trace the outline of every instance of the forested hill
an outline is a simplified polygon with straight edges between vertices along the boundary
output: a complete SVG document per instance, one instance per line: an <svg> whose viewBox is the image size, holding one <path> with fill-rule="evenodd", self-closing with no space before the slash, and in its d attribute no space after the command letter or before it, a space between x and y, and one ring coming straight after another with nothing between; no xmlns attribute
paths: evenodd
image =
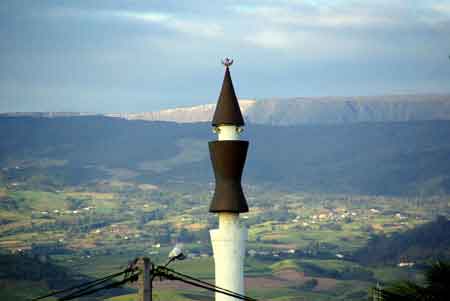
<svg viewBox="0 0 450 301"><path fill-rule="evenodd" d="M450 121L417 121L413 122L358 123L334 125L275 126L261 125L248 125L243 138L250 138L250 147L243 182L247 184L264 183L297 190L348 193L422 195L450 193ZM196 123L182 124L162 122L133 121L97 116L52 118L0 117L0 157L1 167L0 180L9 184L39 185L51 187L100 181L111 178L148 183L162 183L170 181L207 183L213 180L209 159L207 141L215 139L209 123Z"/></svg>
<svg viewBox="0 0 450 301"><path fill-rule="evenodd" d="M390 236L382 235L375 235L370 239L368 244L355 255L356 259L365 264L396 264L399 262L433 261L439 259L450 259L450 221L446 218L441 216L434 221L417 227L408 231L395 233Z"/></svg>
<svg viewBox="0 0 450 301"><path fill-rule="evenodd" d="M34 255L28 252L23 252L15 254L7 254L0 251L0 276L1 300L4 301L30 300L39 296L42 296L54 291L60 290L85 283L94 279L83 275L74 273L69 269L56 264L48 259L50 257L44 255L40 256ZM120 288L116 288L103 293L107 297L116 294L129 292L129 289ZM92 297L85 300L98 300L98 298Z"/></svg>
<svg viewBox="0 0 450 301"><path fill-rule="evenodd" d="M81 280L75 280L66 269L41 259L36 256L32 257L24 254L8 254L0 253L0 282L2 301L25 300L31 300L31 298L46 294L52 290L64 288L71 285L79 284Z"/></svg>

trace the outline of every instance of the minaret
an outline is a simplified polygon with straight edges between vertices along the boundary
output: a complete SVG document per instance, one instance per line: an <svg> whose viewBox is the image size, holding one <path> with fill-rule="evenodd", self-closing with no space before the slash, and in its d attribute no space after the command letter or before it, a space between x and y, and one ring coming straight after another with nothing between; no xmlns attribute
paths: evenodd
<svg viewBox="0 0 450 301"><path fill-rule="evenodd" d="M225 74L219 98L212 122L213 130L218 136L218 140L209 142L209 149L216 182L215 190L209 211L213 213L218 213L219 227L210 231L215 264L215 282L216 286L233 291L240 294L244 294L244 268L245 246L247 239L247 229L239 224L239 213L248 212L248 206L242 190L241 179L249 143L238 139L243 128L244 122L233 86L229 69L234 61L226 57L222 62L225 67ZM215 301L234 301L238 299L216 292Z"/></svg>

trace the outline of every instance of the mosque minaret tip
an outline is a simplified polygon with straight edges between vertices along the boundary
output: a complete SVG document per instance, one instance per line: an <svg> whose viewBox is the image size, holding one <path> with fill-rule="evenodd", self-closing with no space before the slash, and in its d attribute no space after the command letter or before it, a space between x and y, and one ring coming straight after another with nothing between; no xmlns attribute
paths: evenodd
<svg viewBox="0 0 450 301"><path fill-rule="evenodd" d="M214 131L218 136L218 140L209 142L209 149L216 182L215 190L209 211L218 214L219 224L218 229L210 230L215 266L215 282L216 286L244 295L244 267L245 249L248 233L246 228L239 223L239 213L249 212L248 205L241 186L241 179L245 163L249 142L240 140L240 135L243 129L244 121L234 89L229 69L234 60L225 58L222 62L225 67L225 74L219 98L213 118L212 123ZM238 299L216 292L215 301L233 301Z"/></svg>

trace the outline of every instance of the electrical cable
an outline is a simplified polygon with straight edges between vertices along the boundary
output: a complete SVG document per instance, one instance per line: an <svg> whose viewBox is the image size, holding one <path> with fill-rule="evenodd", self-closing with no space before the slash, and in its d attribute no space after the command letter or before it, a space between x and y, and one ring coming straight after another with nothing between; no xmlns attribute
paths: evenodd
<svg viewBox="0 0 450 301"><path fill-rule="evenodd" d="M56 291L54 291L45 295L34 298L29 301L35 301L50 297L55 295L64 293L72 291L76 289L83 288L87 286L94 286L98 285L99 282L103 283L106 278L108 280L116 277L129 272L129 268L128 268L123 271L103 277L102 278L91 281L78 285L74 286L64 289Z"/></svg>
<svg viewBox="0 0 450 301"><path fill-rule="evenodd" d="M203 286L207 286L211 288L216 290L216 289L221 291L222 292L227 292L227 293L246 298L245 300L255 300L255 299L242 295L239 294L230 290L220 287L217 286L211 283L201 280L185 274L178 272L168 268L162 267L157 267L161 270L165 270L166 274L168 272L181 276L179 277L184 277L191 280L201 283Z"/></svg>
<svg viewBox="0 0 450 301"><path fill-rule="evenodd" d="M139 275L140 274L135 274L131 276L124 279L120 281L111 283L102 287L96 288L86 291L80 292L82 291L72 293L72 294L62 297L58 298L58 301L65 301L70 300L87 295L88 295L92 294L101 290L114 288L122 285L128 282L136 281Z"/></svg>
<svg viewBox="0 0 450 301"><path fill-rule="evenodd" d="M242 300L249 301L257 301L257 300L247 296L232 292L230 293L228 290L222 289L213 285L209 286L197 283L193 281L184 279L181 277L173 275L165 275L168 279L181 281L188 284L198 287L203 288L210 291L217 292Z"/></svg>
<svg viewBox="0 0 450 301"><path fill-rule="evenodd" d="M203 284L204 285L219 289L223 291L225 291L232 294L236 294L239 295L239 294L230 290L223 288L217 286L211 283L201 280L185 274L181 273L165 267L159 267L157 268L161 268L169 272L173 273L182 277L184 277L194 281L196 281ZM246 298L249 298L248 300L256 300L249 297Z"/></svg>
<svg viewBox="0 0 450 301"><path fill-rule="evenodd" d="M130 262L129 266L124 270L120 272L106 276L102 278L65 289L57 291L30 300L33 301L40 300L55 295L70 292L68 295L58 298L58 301L66 301L95 293L101 290L113 288L120 286L128 282L136 281L141 273L142 272L134 273L137 269L135 265L136 261L135 259L134 262ZM164 277L168 279L181 281L185 283L211 291L221 293L241 300L250 301L257 301L256 299L222 288L210 283L176 271L163 266L158 266L157 268L152 270L151 282L156 276ZM123 281L113 282L100 287L96 287L105 283L125 273ZM127 275L131 272L131 276Z"/></svg>
<svg viewBox="0 0 450 301"><path fill-rule="evenodd" d="M114 277L109 277L98 282L87 286L80 289L74 292L73 292L67 296L66 297L76 294L79 294L88 291L92 288L107 282L111 280L116 277L116 276ZM125 275L127 273L126 271Z"/></svg>

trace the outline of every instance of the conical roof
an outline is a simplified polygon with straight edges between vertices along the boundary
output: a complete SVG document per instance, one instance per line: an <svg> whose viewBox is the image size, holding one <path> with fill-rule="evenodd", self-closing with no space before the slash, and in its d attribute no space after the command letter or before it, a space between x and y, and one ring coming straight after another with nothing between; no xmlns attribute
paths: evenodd
<svg viewBox="0 0 450 301"><path fill-rule="evenodd" d="M229 68L227 65L222 86L220 94L215 111L212 122L212 126L226 125L244 126L244 121L239 105L234 89L230 74Z"/></svg>

